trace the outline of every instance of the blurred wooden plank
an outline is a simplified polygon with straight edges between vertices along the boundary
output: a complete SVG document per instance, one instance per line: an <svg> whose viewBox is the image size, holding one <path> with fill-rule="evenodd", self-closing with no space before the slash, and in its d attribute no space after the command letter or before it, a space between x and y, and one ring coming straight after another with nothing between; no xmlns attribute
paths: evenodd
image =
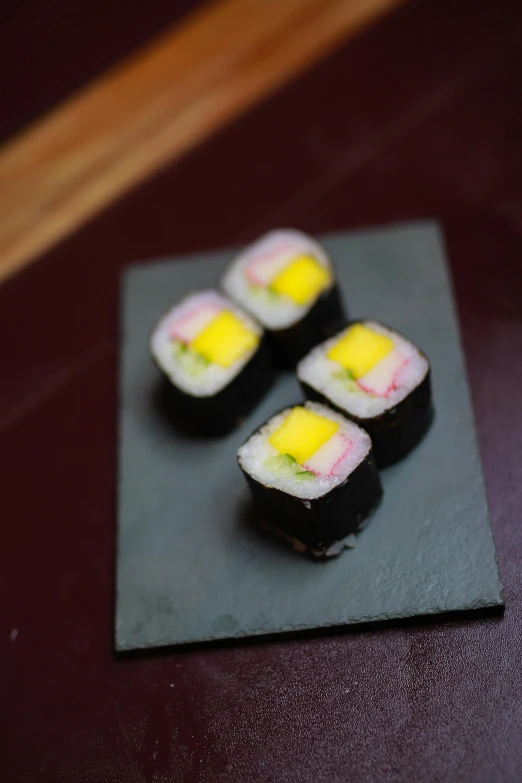
<svg viewBox="0 0 522 783"><path fill-rule="evenodd" d="M0 279L7 277L83 223L133 185L183 153L235 116L333 49L364 26L404 0L224 0L206 5L141 51L79 93L3 148L0 160Z"/></svg>
<svg viewBox="0 0 522 783"><path fill-rule="evenodd" d="M20 132L89 83L133 53L202 4L205 0L147 0L146 4L125 0L14 0L0 3L0 73L2 77L2 100L0 116L0 144Z"/></svg>

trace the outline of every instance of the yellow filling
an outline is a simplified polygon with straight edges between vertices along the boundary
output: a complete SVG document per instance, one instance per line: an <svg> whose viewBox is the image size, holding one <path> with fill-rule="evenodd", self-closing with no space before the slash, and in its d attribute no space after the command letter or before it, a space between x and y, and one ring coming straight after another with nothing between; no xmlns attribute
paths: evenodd
<svg viewBox="0 0 522 783"><path fill-rule="evenodd" d="M337 362L352 373L355 379L362 377L391 352L394 346L393 342L389 337L375 332L362 324L355 324L328 350L327 355L329 359Z"/></svg>
<svg viewBox="0 0 522 783"><path fill-rule="evenodd" d="M208 361L227 368L258 344L258 336L244 325L238 317L228 310L224 310L209 323L191 343L191 347L198 353L205 357Z"/></svg>
<svg viewBox="0 0 522 783"><path fill-rule="evenodd" d="M301 407L294 407L290 413L278 429L273 432L269 438L270 444L281 454L288 454L302 465L308 459L339 429L339 425L335 422L318 414Z"/></svg>
<svg viewBox="0 0 522 783"><path fill-rule="evenodd" d="M311 256L301 255L296 258L272 280L270 286L275 292L288 296L299 305L305 305L317 296L325 287L330 280L329 272Z"/></svg>

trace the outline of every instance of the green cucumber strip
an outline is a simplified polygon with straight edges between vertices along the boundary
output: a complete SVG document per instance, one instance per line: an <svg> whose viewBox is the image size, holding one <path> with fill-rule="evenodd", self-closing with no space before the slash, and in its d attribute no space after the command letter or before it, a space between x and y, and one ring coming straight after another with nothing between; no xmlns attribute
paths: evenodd
<svg viewBox="0 0 522 783"><path fill-rule="evenodd" d="M251 294L263 300L267 303L273 303L279 299L280 295L269 286L265 286L257 285L249 283L249 289Z"/></svg>
<svg viewBox="0 0 522 783"><path fill-rule="evenodd" d="M265 466L275 475L282 478L294 476L300 467L296 461L289 454L283 454L269 457L265 460Z"/></svg>
<svg viewBox="0 0 522 783"><path fill-rule="evenodd" d="M188 374L195 376L200 375L210 363L205 357L179 341L174 341L173 346L174 357L178 360Z"/></svg>
<svg viewBox="0 0 522 783"><path fill-rule="evenodd" d="M300 480L309 480L314 477L314 474L307 470L303 470L301 465L289 454L282 454L269 457L265 460L265 466L275 475L280 478L289 478L294 477Z"/></svg>
<svg viewBox="0 0 522 783"><path fill-rule="evenodd" d="M296 467L300 467L300 466L296 459L291 455L287 453L279 455L278 459L279 459L281 463L295 465Z"/></svg>
<svg viewBox="0 0 522 783"><path fill-rule="evenodd" d="M333 373L333 377L341 381L348 390L355 391L359 390L356 380L352 371L348 369L343 368Z"/></svg>
<svg viewBox="0 0 522 783"><path fill-rule="evenodd" d="M351 369L342 368L337 370L333 373L334 377L342 379L356 381L356 379Z"/></svg>

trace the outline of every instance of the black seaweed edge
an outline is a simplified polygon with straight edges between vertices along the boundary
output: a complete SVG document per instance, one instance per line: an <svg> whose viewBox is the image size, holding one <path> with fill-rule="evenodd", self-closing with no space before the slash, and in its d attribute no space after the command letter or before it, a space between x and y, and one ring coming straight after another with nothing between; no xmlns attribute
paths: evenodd
<svg viewBox="0 0 522 783"><path fill-rule="evenodd" d="M378 504L383 494L382 486L371 444L367 455L344 481L322 496L312 499L298 498L282 490L264 485L251 476L242 466L237 456L238 465L249 487L255 504L262 513L264 523L311 548L326 551L329 547L361 529L363 523ZM244 443L259 432L271 419L296 405L288 405L275 413L246 439ZM364 486L364 496L360 491Z"/></svg>
<svg viewBox="0 0 522 783"><path fill-rule="evenodd" d="M322 291L310 308L299 321L283 329L265 329L268 336L273 365L280 369L291 369L316 345L331 337L344 328L348 321L337 282L334 278L332 285Z"/></svg>
<svg viewBox="0 0 522 783"><path fill-rule="evenodd" d="M432 424L434 417L434 409L431 388L431 365L425 353L407 337L397 330L382 322L372 320L411 343L427 361L428 367L427 373L418 385L402 400L395 406L372 418L359 418L337 404L326 395L302 380L297 370L297 379L306 399L320 403L335 410L367 431L372 440L374 455L379 468L387 467L401 460L421 442ZM370 319L360 318L349 322L348 326L366 322Z"/></svg>
<svg viewBox="0 0 522 783"><path fill-rule="evenodd" d="M173 380L151 350L151 340L161 320L151 330L149 338L149 353L153 362L160 372L165 382L163 387L164 399L174 422L182 429L209 436L223 436L237 428L259 403L275 380L275 371L270 360L267 333L254 317L246 313L261 330L258 347L240 371L221 389L214 395L196 396L182 390ZM220 293L241 311L245 309L221 291ZM180 301L199 292L196 290L183 297Z"/></svg>
<svg viewBox="0 0 522 783"><path fill-rule="evenodd" d="M319 245L322 252L328 260L332 281L317 297L304 315L299 320L287 327L279 329L270 329L264 324L260 323L268 336L271 359L275 368L282 370L293 369L299 360L305 356L314 346L332 336L343 328L348 322L347 312L340 291L337 281L335 265L330 255L323 246ZM236 261L235 256L227 265L220 278L219 285L221 291L258 322L260 322L243 302L239 302L224 289L223 280ZM317 240L312 240L317 244Z"/></svg>

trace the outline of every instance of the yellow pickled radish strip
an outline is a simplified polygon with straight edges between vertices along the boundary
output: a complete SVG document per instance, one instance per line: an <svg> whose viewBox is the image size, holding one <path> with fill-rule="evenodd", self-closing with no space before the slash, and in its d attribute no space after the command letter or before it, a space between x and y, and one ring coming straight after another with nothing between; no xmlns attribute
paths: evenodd
<svg viewBox="0 0 522 783"><path fill-rule="evenodd" d="M244 325L242 321L234 314L228 310L224 310L209 323L191 343L191 347L198 353L205 357L208 361L224 367L228 367L256 346L259 340L258 336Z"/></svg>
<svg viewBox="0 0 522 783"><path fill-rule="evenodd" d="M326 286L330 279L329 273L314 257L307 255L299 255L289 265L273 278L270 284L271 289L277 293L286 295L299 305L305 305L314 299Z"/></svg>
<svg viewBox="0 0 522 783"><path fill-rule="evenodd" d="M340 364L346 369L351 371L355 379L362 377L393 350L394 346L393 342L388 336L380 334L361 324L355 324L327 351L328 358Z"/></svg>
<svg viewBox="0 0 522 783"><path fill-rule="evenodd" d="M288 454L296 460L301 465L315 453L339 428L339 424L323 416L301 407L295 407L280 426L269 436L269 443L281 454Z"/></svg>

